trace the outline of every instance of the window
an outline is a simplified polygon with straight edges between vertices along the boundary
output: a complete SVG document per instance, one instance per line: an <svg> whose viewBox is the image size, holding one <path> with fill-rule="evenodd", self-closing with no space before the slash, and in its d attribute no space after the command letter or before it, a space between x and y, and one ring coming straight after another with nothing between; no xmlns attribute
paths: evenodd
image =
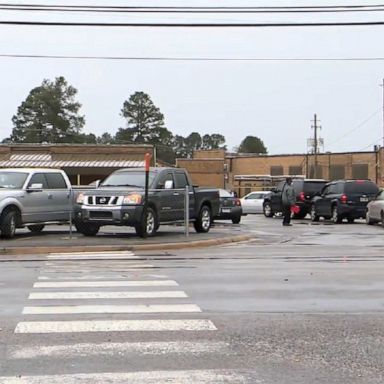
<svg viewBox="0 0 384 384"><path fill-rule="evenodd" d="M175 172L176 189L177 188L185 188L188 184L189 186L188 180L185 173L181 172Z"/></svg>
<svg viewBox="0 0 384 384"><path fill-rule="evenodd" d="M283 166L271 166L270 171L271 176L276 176L283 175L284 173Z"/></svg>
<svg viewBox="0 0 384 384"><path fill-rule="evenodd" d="M352 164L352 178L357 179L367 179L368 177L368 164Z"/></svg>
<svg viewBox="0 0 384 384"><path fill-rule="evenodd" d="M42 173L37 173L32 176L28 185L28 187L31 187L33 183L34 184L42 184L42 188L44 189L48 189L48 185L44 174Z"/></svg>
<svg viewBox="0 0 384 384"><path fill-rule="evenodd" d="M49 189L67 189L67 185L61 173L46 173L45 176L47 180Z"/></svg>
<svg viewBox="0 0 384 384"><path fill-rule="evenodd" d="M316 178L316 179L324 177L322 175L322 167L321 165L317 165L316 170L316 174L315 172L315 168L313 165L310 167L309 178Z"/></svg>
<svg viewBox="0 0 384 384"><path fill-rule="evenodd" d="M288 170L289 175L295 176L300 175L304 174L303 173L302 166L289 166L289 172Z"/></svg>
<svg viewBox="0 0 384 384"><path fill-rule="evenodd" d="M162 173L160 177L156 188L159 189L164 189L166 181L172 181L173 185L173 188L175 188L174 178L173 177L172 173L168 172L169 173Z"/></svg>
<svg viewBox="0 0 384 384"><path fill-rule="evenodd" d="M339 184L331 184L329 189L329 193L332 194L336 194L340 193L340 191Z"/></svg>
<svg viewBox="0 0 384 384"><path fill-rule="evenodd" d="M345 177L345 166L343 165L332 165L331 164L330 169L329 179L332 180L344 179Z"/></svg>

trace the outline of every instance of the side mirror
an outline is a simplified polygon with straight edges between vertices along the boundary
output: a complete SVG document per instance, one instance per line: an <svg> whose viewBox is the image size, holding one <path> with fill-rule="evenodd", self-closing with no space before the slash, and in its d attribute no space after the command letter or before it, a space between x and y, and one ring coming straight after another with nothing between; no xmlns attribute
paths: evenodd
<svg viewBox="0 0 384 384"><path fill-rule="evenodd" d="M171 180L166 180L164 185L164 189L173 189L173 181Z"/></svg>
<svg viewBox="0 0 384 384"><path fill-rule="evenodd" d="M100 186L101 180L99 179L95 181L95 188L98 188Z"/></svg>
<svg viewBox="0 0 384 384"><path fill-rule="evenodd" d="M43 189L43 184L39 183L33 183L35 184L31 184L27 189L28 192L35 192L42 191Z"/></svg>

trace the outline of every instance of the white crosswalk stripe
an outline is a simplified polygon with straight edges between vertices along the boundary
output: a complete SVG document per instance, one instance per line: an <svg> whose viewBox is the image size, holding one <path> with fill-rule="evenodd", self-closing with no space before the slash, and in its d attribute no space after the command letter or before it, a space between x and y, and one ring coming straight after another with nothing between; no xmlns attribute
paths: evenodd
<svg viewBox="0 0 384 384"><path fill-rule="evenodd" d="M30 293L28 298L32 300L56 300L71 299L69 300L78 299L134 299L167 298L184 298L188 297L186 293L182 291L119 291L115 292L95 291L90 292L34 292Z"/></svg>
<svg viewBox="0 0 384 384"><path fill-rule="evenodd" d="M23 310L24 319L17 324L14 333L23 337L24 343L8 347L7 360L36 361L36 368L44 361L51 366L51 361L59 360L62 373L51 375L37 368L32 376L26 372L0 377L0 384L80 383L179 384L206 383L245 383L243 376L235 371L207 369L182 370L188 356L200 356L203 362L205 354L231 354L230 344L221 341L209 340L183 340L183 335L198 335L205 338L218 330L210 319L202 318L202 309L197 305L189 302L188 294L178 288L180 284L164 275L147 274L156 267L141 261L132 252L89 253L54 254L48 255L48 261L29 295L28 299L39 305L26 305ZM162 357L170 355L174 359L183 356L179 370L168 370L121 372L76 372L89 359L100 359L104 357L112 359L125 357L132 361L149 355ZM104 337L123 332L154 337L160 333L166 337L170 331L173 335L169 341L105 341ZM52 340L62 340L63 335L73 342L51 345ZM33 344L25 343L26 337L33 337ZM92 305L85 300L93 300ZM71 364L72 359L78 363Z"/></svg>
<svg viewBox="0 0 384 384"><path fill-rule="evenodd" d="M46 306L24 307L23 314L85 314L90 313L94 314L101 313L111 314L116 313L178 313L197 312L201 312L201 310L197 305L191 304L168 304L166 305L92 305Z"/></svg>
<svg viewBox="0 0 384 384"><path fill-rule="evenodd" d="M244 383L244 379L241 375L225 370L195 370L183 371L148 371L125 373L114 372L108 373L85 374L33 376L11 377L0 378L0 384L69 384L93 384L98 383L102 384L106 383L113 384L194 384L198 383L211 384L229 383L234 384ZM255 384L259 381L254 381Z"/></svg>
<svg viewBox="0 0 384 384"><path fill-rule="evenodd" d="M38 282L34 283L34 288L79 288L94 287L92 288L101 287L142 287L165 286L178 286L177 282L170 280L143 280L141 281L84 281L86 282L80 281L50 282Z"/></svg>

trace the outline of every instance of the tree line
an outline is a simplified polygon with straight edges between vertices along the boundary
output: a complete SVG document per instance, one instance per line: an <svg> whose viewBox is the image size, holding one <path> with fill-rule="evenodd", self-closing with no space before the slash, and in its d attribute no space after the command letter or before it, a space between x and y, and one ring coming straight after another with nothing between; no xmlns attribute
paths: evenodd
<svg viewBox="0 0 384 384"><path fill-rule="evenodd" d="M143 92L135 92L123 104L121 115L126 121L126 128L119 128L114 135L106 131L99 136L92 133L88 134L82 132L85 122L85 116L80 115L81 104L76 99L77 89L67 83L66 79L61 76L52 81L45 79L40 86L33 88L27 97L18 108L16 113L12 118L13 127L11 135L1 142L6 143L61 143L84 144L151 144L156 146L158 159L170 164L174 164L176 158L190 158L194 150L203 149L226 149L225 137L219 133L201 135L197 132L192 132L187 136L175 135L165 127L164 117L159 108L155 106L149 95ZM247 136L235 150L239 152L252 153L267 153L267 149L259 138L254 136Z"/></svg>

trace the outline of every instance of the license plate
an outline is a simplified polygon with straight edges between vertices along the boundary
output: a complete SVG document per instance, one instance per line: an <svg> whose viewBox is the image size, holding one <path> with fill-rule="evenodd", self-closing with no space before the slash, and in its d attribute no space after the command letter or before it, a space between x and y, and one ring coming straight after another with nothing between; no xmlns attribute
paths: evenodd
<svg viewBox="0 0 384 384"><path fill-rule="evenodd" d="M231 211L231 209L229 208L222 208L221 212L222 211L224 213L230 213Z"/></svg>
<svg viewBox="0 0 384 384"><path fill-rule="evenodd" d="M361 197L360 200L360 202L367 202L370 200L366 197Z"/></svg>

